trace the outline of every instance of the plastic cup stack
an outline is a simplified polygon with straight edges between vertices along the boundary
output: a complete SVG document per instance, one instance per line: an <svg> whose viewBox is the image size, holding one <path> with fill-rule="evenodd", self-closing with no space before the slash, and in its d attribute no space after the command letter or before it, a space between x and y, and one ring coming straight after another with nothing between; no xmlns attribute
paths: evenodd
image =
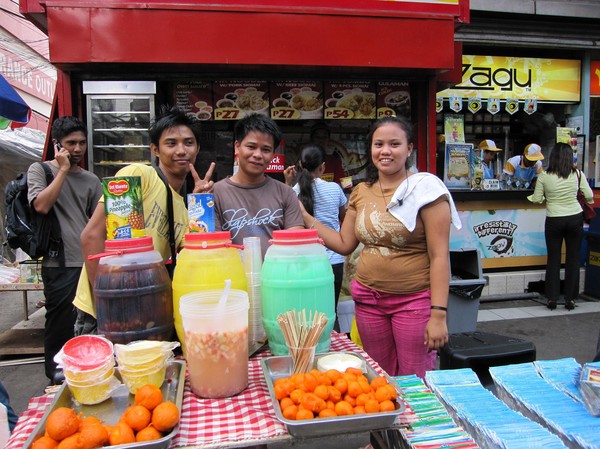
<svg viewBox="0 0 600 449"><path fill-rule="evenodd" d="M244 248L243 253L243 263L245 268L247 280L247 290L250 304L248 320L248 336L249 354L256 352L266 341L266 333L262 324L261 285L262 253L260 239L257 237L247 237L243 239Z"/></svg>

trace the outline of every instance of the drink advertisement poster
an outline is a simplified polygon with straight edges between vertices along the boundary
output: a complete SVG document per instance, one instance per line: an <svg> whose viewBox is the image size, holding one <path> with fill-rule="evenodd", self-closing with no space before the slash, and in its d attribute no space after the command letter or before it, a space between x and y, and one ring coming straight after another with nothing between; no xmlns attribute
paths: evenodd
<svg viewBox="0 0 600 449"><path fill-rule="evenodd" d="M471 188L471 153L473 149L473 144L455 143L457 144L446 144L444 174L444 182L448 188Z"/></svg>
<svg viewBox="0 0 600 449"><path fill-rule="evenodd" d="M410 86L408 82L388 81L381 81L378 83L377 102L377 117L379 118L387 115L396 116L403 116L409 119L411 118L411 103ZM443 104L439 108L441 111Z"/></svg>
<svg viewBox="0 0 600 449"><path fill-rule="evenodd" d="M321 81L281 81L279 82L271 82L269 91L271 102L271 118L276 120L319 119L323 119L323 86Z"/></svg>
<svg viewBox="0 0 600 449"><path fill-rule="evenodd" d="M527 257L540 256L547 256L544 232L545 208L538 209L523 209L459 211L459 216L463 226L459 231L452 227L450 238L450 250L456 250L467 248L478 248L483 258Z"/></svg>
<svg viewBox="0 0 600 449"><path fill-rule="evenodd" d="M557 134L556 139L557 143L565 143L571 146L575 152L577 149L577 132L576 128L561 127L557 127L556 130Z"/></svg>
<svg viewBox="0 0 600 449"><path fill-rule="evenodd" d="M459 114L444 114L444 134L446 143L461 143L465 142L464 119L463 115Z"/></svg>
<svg viewBox="0 0 600 449"><path fill-rule="evenodd" d="M360 81L338 82L324 82L324 89L325 107L324 118L333 120L348 119L376 119L376 83L372 81Z"/></svg>
<svg viewBox="0 0 600 449"><path fill-rule="evenodd" d="M175 82L173 90L174 94L173 102L176 106L187 114L202 121L213 119L213 88L211 82L199 81L185 81L183 82Z"/></svg>
<svg viewBox="0 0 600 449"><path fill-rule="evenodd" d="M218 81L213 83L214 101L214 116L215 120L238 120L249 114L254 113L269 115L269 94L268 83L265 81Z"/></svg>

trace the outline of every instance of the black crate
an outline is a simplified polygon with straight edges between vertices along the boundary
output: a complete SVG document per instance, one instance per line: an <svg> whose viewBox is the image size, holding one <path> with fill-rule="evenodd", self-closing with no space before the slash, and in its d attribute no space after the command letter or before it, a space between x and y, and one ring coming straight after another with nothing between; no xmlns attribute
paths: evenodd
<svg viewBox="0 0 600 449"><path fill-rule="evenodd" d="M449 335L449 341L440 352L440 369L471 368L476 372L487 371L488 367L520 363L533 362L536 358L536 352L535 345L531 342L521 339L483 332L469 332Z"/></svg>

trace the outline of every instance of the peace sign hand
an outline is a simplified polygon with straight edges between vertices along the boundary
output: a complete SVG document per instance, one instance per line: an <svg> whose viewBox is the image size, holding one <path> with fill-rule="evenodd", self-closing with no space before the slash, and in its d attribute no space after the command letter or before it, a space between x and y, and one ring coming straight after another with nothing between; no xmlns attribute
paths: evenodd
<svg viewBox="0 0 600 449"><path fill-rule="evenodd" d="M214 183L210 178L211 178L216 165L213 161L202 180L195 169L193 164L190 164L190 171L194 180L194 186L193 193L210 193L213 191Z"/></svg>

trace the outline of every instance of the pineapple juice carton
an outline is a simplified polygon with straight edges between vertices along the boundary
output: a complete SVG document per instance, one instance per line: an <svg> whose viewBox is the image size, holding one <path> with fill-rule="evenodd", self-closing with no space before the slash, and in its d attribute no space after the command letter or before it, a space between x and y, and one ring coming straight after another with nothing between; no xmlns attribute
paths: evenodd
<svg viewBox="0 0 600 449"><path fill-rule="evenodd" d="M107 240L142 237L145 236L145 230L141 189L141 178L138 176L134 176L124 177L106 177L102 179L106 220Z"/></svg>
<svg viewBox="0 0 600 449"><path fill-rule="evenodd" d="M211 232L215 232L214 204L214 198L213 194L203 193L187 194L188 204L188 233Z"/></svg>

